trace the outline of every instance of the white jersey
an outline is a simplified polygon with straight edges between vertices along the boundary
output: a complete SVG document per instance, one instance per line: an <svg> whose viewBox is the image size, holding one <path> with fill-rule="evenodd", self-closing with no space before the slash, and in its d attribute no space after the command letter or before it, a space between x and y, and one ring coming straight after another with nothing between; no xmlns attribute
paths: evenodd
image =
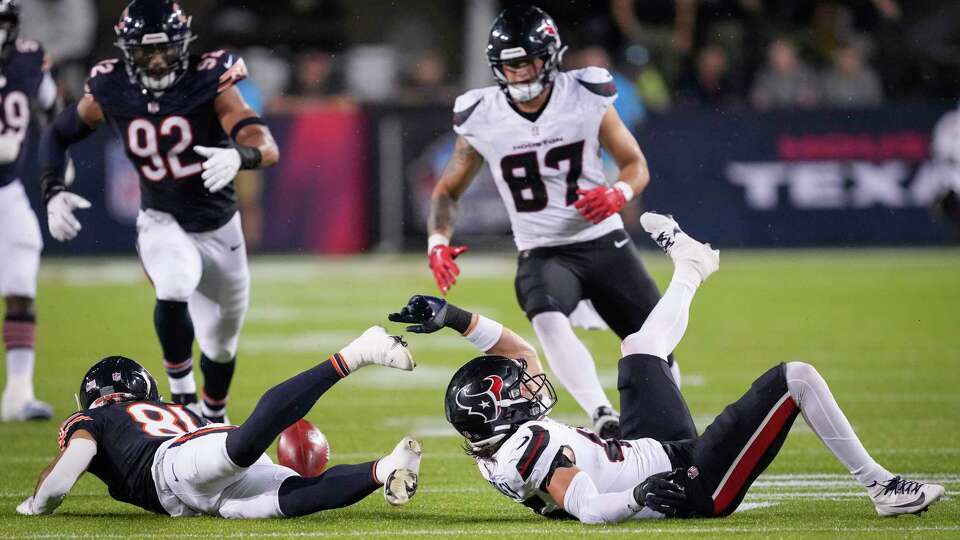
<svg viewBox="0 0 960 540"><path fill-rule="evenodd" d="M622 492L635 487L651 475L672 470L669 459L660 442L649 438L626 441L603 440L591 431L580 428L575 428L547 419L526 423L506 440L491 458L476 458L482 476L503 494L518 502L537 496L550 506L561 506L563 501L554 501L546 491L541 488L554 460L563 447L569 447L574 453L576 466L582 471L586 472L600 493ZM659 513L645 508L634 517L661 517Z"/></svg>
<svg viewBox="0 0 960 540"><path fill-rule="evenodd" d="M536 121L530 121L512 108L503 92L496 86L468 91L457 99L454 108L454 129L486 160L508 212L515 242L519 250L568 244L592 240L624 226L620 216L615 214L596 225L582 217L573 204L578 197L576 190L607 185L600 156L599 127L604 113L618 96L610 72L602 68L590 67L561 73L555 79L549 101Z"/></svg>

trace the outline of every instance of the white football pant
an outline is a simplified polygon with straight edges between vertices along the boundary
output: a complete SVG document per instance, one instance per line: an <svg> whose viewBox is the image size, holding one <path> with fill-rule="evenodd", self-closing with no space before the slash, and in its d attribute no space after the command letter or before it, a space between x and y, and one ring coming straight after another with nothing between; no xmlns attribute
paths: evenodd
<svg viewBox="0 0 960 540"><path fill-rule="evenodd" d="M213 361L221 363L228 362L236 356L239 334L249 302L249 274L239 212L227 223L214 231L198 233L186 233L170 214L149 209L140 211L137 221L139 256L160 300L187 302L197 341L203 354Z"/></svg>

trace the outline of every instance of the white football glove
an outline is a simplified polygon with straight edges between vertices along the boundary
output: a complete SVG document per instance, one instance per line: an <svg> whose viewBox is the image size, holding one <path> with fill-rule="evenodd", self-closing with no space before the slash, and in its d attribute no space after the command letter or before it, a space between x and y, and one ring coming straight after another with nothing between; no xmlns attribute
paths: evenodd
<svg viewBox="0 0 960 540"><path fill-rule="evenodd" d="M47 204L48 226L51 235L60 242L74 239L82 227L72 212L76 209L86 209L91 207L91 203L79 195L65 191L60 191L51 198Z"/></svg>
<svg viewBox="0 0 960 540"><path fill-rule="evenodd" d="M234 179L241 166L241 158L239 152L233 148L194 146L193 151L207 159L201 164L204 171L201 176L204 181L204 186L212 193L219 191Z"/></svg>
<svg viewBox="0 0 960 540"><path fill-rule="evenodd" d="M33 507L33 502L34 498L32 495L16 506L16 512L21 515L39 515L39 513L35 511Z"/></svg>
<svg viewBox="0 0 960 540"><path fill-rule="evenodd" d="M0 164L8 164L14 162L18 157L22 141L21 138L14 134L5 134L0 136Z"/></svg>

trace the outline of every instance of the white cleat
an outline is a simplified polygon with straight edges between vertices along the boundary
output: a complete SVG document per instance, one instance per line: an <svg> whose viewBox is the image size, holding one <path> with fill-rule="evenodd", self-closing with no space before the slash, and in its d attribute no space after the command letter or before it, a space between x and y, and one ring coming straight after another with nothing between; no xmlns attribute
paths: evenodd
<svg viewBox="0 0 960 540"><path fill-rule="evenodd" d="M48 420L52 418L53 414L53 409L49 404L35 399L31 399L19 400L4 396L0 405L0 419L5 422L12 422L42 420Z"/></svg>
<svg viewBox="0 0 960 540"><path fill-rule="evenodd" d="M906 480L896 475L885 483L875 483L868 490L877 512L881 516L886 517L904 514L919 514L927 510L929 506L943 497L945 493L944 486Z"/></svg>
<svg viewBox="0 0 960 540"><path fill-rule="evenodd" d="M675 264L685 261L690 263L700 276L702 282L719 269L719 251L711 248L710 243L701 243L681 230L677 222L670 216L646 211L641 217L641 225L659 247L672 258Z"/></svg>
<svg viewBox="0 0 960 540"><path fill-rule="evenodd" d="M384 499L393 506L399 506L407 504L417 491L420 465L422 454L422 446L420 442L408 436L401 440L390 455L385 457L382 461L390 460L391 464L399 466L390 473L384 485Z"/></svg>
<svg viewBox="0 0 960 540"><path fill-rule="evenodd" d="M382 326L373 326L367 330L359 337L342 349L340 353L351 371L370 364L376 364L412 372L416 364L411 354L401 336L390 336Z"/></svg>

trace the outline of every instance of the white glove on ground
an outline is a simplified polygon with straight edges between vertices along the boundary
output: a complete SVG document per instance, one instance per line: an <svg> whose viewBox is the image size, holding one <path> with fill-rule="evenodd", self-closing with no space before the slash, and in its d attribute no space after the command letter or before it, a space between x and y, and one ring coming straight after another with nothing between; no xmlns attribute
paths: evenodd
<svg viewBox="0 0 960 540"><path fill-rule="evenodd" d="M74 209L86 209L91 207L91 203L79 195L65 191L61 191L52 197L47 204L48 227L51 235L58 241L64 241L73 240L82 228L73 213Z"/></svg>
<svg viewBox="0 0 960 540"><path fill-rule="evenodd" d="M241 158L239 152L233 148L194 146L193 151L207 159L201 164L204 171L201 176L204 181L204 186L212 193L219 191L233 180L241 166Z"/></svg>

